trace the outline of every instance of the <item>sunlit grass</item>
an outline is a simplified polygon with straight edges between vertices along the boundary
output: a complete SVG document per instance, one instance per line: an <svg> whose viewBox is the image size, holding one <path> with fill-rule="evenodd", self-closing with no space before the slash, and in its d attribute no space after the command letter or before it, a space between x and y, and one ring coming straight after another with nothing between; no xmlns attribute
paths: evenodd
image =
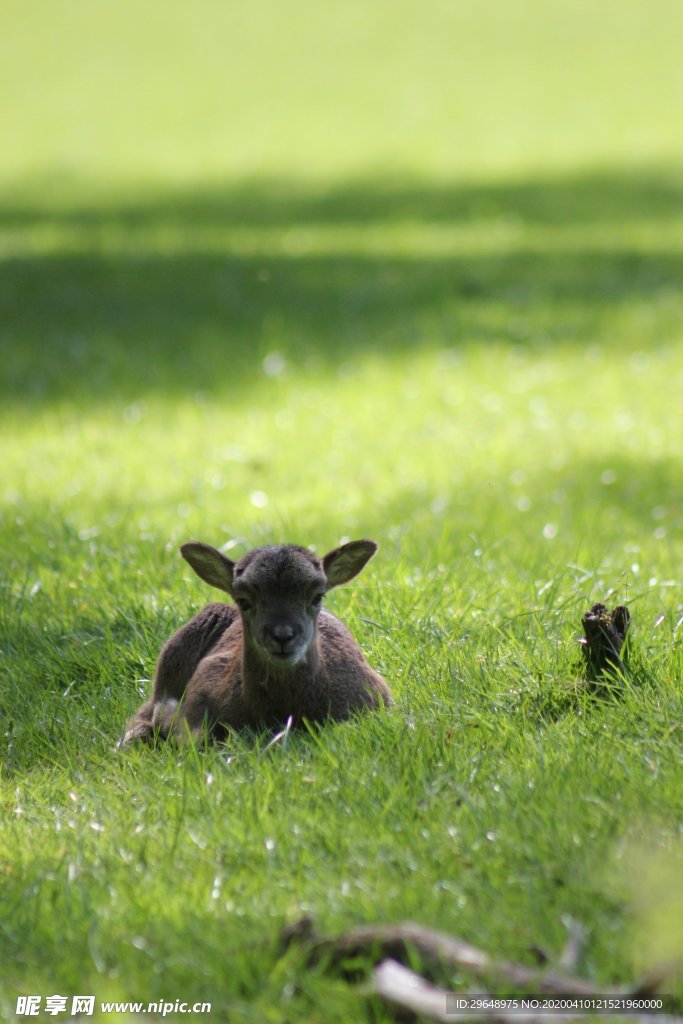
<svg viewBox="0 0 683 1024"><path fill-rule="evenodd" d="M432 177L450 178L455 170L484 175L610 162L673 159L683 154L678 121L683 84L679 44L683 29L683 13L673 0L652 0L649 6L605 0L597 7L565 0L530 0L514 5L484 0L476 6L435 1L419 7L407 0L392 3L351 1L338 8L268 2L256 8L203 0L199 12L178 1L140 6L127 0L101 11L81 2L48 7L37 0L11 0L6 5L0 49L0 81L13 101L5 105L2 165L8 177L49 171L48 189L91 175L157 185L160 180L203 180L274 172L308 179L388 170L417 170Z"/></svg>

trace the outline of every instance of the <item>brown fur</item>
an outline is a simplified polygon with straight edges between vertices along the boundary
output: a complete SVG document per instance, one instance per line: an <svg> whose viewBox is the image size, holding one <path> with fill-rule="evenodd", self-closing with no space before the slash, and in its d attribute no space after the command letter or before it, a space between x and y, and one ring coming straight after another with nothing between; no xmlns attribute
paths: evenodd
<svg viewBox="0 0 683 1024"><path fill-rule="evenodd" d="M321 560L307 549L291 545L254 549L235 564L207 545L187 544L180 551L204 580L229 592L239 605L209 604L166 643L159 658L151 699L142 705L129 723L120 745L157 735L201 736L206 728L213 737L222 737L228 729L283 726L291 716L295 723L345 719L357 711L393 703L387 684L368 664L350 632L335 616L319 609L322 593L354 577L377 548L371 541L356 541L334 550Z"/></svg>

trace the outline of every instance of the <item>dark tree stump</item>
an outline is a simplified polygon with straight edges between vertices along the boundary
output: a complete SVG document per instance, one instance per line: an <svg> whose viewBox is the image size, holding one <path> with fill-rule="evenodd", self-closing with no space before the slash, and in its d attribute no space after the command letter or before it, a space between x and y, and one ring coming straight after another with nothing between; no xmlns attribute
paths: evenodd
<svg viewBox="0 0 683 1024"><path fill-rule="evenodd" d="M618 606L610 613L603 604L596 603L584 616L582 622L585 634L581 641L588 672L588 677L592 680L598 680L601 676L625 672L625 664L621 657L622 650L631 619L630 611L624 606Z"/></svg>

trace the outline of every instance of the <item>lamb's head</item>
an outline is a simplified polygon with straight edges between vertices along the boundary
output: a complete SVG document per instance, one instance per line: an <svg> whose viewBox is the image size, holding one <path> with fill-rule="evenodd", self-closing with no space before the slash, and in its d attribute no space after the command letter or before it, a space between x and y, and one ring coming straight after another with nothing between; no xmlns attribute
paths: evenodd
<svg viewBox="0 0 683 1024"><path fill-rule="evenodd" d="M192 542L181 546L181 554L204 581L229 593L239 608L243 622L245 643L251 645L259 655L270 663L281 667L294 666L304 658L315 640L317 619L326 591L353 578L377 550L377 545L371 540L358 540L334 549L321 559L308 549L294 545L268 546L252 550L235 562L208 545Z"/></svg>

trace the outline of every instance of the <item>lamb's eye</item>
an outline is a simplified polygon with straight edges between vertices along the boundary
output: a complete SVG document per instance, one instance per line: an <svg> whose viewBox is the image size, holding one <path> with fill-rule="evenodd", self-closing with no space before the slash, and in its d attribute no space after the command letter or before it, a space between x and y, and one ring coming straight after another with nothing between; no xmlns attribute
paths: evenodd
<svg viewBox="0 0 683 1024"><path fill-rule="evenodd" d="M242 612L246 612L250 611L252 607L251 603L247 600L243 598L236 599L236 603L239 608Z"/></svg>
<svg viewBox="0 0 683 1024"><path fill-rule="evenodd" d="M322 603L324 595L323 593L318 593L313 599L311 603L313 607L319 608Z"/></svg>

